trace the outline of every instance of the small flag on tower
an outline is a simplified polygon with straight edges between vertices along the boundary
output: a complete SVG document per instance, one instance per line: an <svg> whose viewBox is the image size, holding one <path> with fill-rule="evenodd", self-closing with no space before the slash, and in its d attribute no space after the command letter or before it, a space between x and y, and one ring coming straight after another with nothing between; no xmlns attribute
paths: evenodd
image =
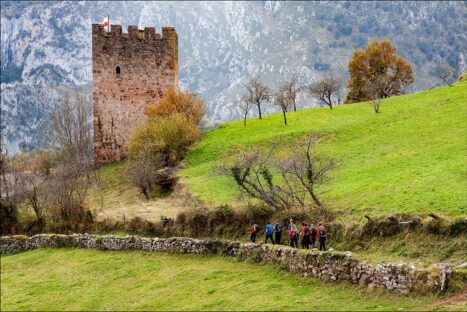
<svg viewBox="0 0 467 312"><path fill-rule="evenodd" d="M107 29L105 30L110 31L109 18L108 16L104 18L103 23L104 29Z"/></svg>

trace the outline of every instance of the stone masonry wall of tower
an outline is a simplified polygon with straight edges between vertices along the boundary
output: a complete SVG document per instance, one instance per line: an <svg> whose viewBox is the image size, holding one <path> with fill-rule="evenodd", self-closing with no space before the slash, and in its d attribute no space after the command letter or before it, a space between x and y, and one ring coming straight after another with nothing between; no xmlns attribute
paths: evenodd
<svg viewBox="0 0 467 312"><path fill-rule="evenodd" d="M93 101L94 155L96 160L101 163L106 163L118 161L124 158L124 148L131 130L144 119L144 109L147 104L156 102L159 98L163 97L166 88L178 88L178 38L174 27L162 27L162 36L156 33L154 27L147 27L143 30L139 30L137 26L128 26L128 33L123 33L121 25L111 25L111 32L106 32L102 24L92 24Z"/></svg>

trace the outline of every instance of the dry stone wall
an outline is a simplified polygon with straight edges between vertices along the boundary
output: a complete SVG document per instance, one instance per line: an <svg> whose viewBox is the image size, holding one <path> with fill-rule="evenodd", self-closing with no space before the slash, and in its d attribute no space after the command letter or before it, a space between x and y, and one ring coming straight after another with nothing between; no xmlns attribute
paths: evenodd
<svg viewBox="0 0 467 312"><path fill-rule="evenodd" d="M0 253L5 254L16 253L37 248L74 247L107 250L140 250L152 252L170 252L204 254L212 254L236 257L266 263L275 264L300 275L317 277L323 280L333 282L344 281L369 287L404 293L412 292L429 293L439 292L447 289L449 281L452 275L452 268L447 264L437 264L425 269L417 268L413 265L399 264L371 264L366 261L354 258L350 252L343 253L331 251L323 252L312 250L299 250L291 247L237 242L220 240L202 240L182 237L168 238L146 238L135 236L120 237L112 236L99 236L84 234L62 235L53 235L41 234L30 237L22 236L6 236L0 238Z"/></svg>

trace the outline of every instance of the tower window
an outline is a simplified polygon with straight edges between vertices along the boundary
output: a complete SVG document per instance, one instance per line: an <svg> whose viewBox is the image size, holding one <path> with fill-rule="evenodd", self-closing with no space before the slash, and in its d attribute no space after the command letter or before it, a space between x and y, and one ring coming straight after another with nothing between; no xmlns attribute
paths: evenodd
<svg viewBox="0 0 467 312"><path fill-rule="evenodd" d="M120 73L121 71L119 66L117 66L116 69L116 74L117 76L121 74Z"/></svg>

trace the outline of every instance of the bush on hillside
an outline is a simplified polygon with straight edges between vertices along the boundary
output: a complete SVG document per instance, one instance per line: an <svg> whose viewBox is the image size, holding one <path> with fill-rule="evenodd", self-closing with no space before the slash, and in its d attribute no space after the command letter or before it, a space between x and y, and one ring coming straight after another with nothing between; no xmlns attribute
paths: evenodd
<svg viewBox="0 0 467 312"><path fill-rule="evenodd" d="M191 122L196 125L200 124L202 119L207 111L206 107L202 99L197 96L195 92L184 92L174 89L168 89L164 97L156 103L147 105L145 110L145 114L150 117L167 117L176 114L182 114Z"/></svg>
<svg viewBox="0 0 467 312"><path fill-rule="evenodd" d="M147 149L152 155L152 160L159 163L163 166L174 167L183 159L191 147L200 137L201 133L197 126L189 121L185 115L177 113L166 117L151 118L135 128L130 135L127 145L127 156L130 160L138 158L142 149Z"/></svg>
<svg viewBox="0 0 467 312"><path fill-rule="evenodd" d="M127 144L127 156L126 171L131 182L140 189L148 200L151 192L154 191L156 186L160 187L164 191L171 190L178 180L175 174L175 169L179 163L185 156L193 144L199 140L201 133L197 126L188 120L184 114L177 113L164 117L156 117L150 118L140 125L135 128L131 134Z"/></svg>
<svg viewBox="0 0 467 312"><path fill-rule="evenodd" d="M148 200L151 193L157 188L163 191L171 191L177 182L175 169L194 143L199 140L201 134L199 127L201 121L207 110L203 100L193 92L184 92L174 89L168 89L164 97L154 104L146 105L145 113L149 118L135 128L130 135L126 148L128 160L126 164L126 171L131 182L138 187Z"/></svg>

